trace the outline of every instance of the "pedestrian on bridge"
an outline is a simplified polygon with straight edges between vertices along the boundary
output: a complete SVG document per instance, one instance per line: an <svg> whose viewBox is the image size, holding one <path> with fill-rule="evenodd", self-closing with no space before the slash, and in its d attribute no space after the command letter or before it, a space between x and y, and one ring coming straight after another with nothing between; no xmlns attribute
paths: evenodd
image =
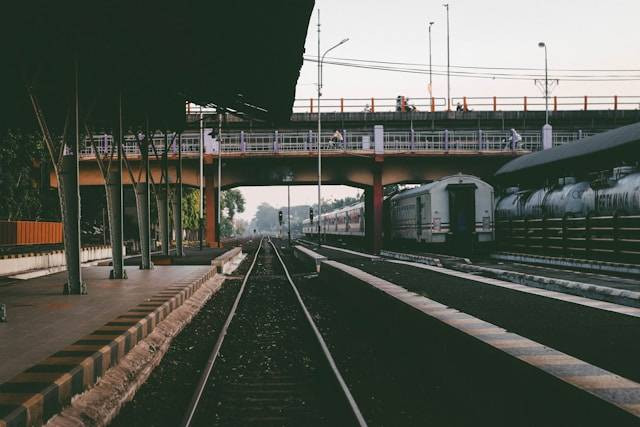
<svg viewBox="0 0 640 427"><path fill-rule="evenodd" d="M330 140L332 143L332 147L337 147L341 146L344 140L343 136L340 131L337 128Z"/></svg>
<svg viewBox="0 0 640 427"><path fill-rule="evenodd" d="M511 134L509 141L508 148L512 150L513 151L517 150L519 145L522 140L521 136L515 129L511 128L510 130Z"/></svg>

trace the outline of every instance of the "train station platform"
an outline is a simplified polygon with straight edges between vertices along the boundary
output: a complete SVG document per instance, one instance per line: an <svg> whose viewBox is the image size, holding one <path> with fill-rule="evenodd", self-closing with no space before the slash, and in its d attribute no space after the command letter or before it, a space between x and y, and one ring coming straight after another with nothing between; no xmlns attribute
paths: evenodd
<svg viewBox="0 0 640 427"><path fill-rule="evenodd" d="M140 341L205 283L217 274L210 260L224 250L216 250L201 254L193 254L193 263L202 265L157 265L151 270L140 270L134 267L127 267L128 280L109 280L109 265L83 268L83 278L87 284L88 294L83 296L66 296L61 293L67 274L62 273L26 280L0 281L0 302L7 305L8 322L0 324L0 422L0 426L29 425L41 423L69 402L70 398L90 386ZM190 256L181 262L189 262Z"/></svg>

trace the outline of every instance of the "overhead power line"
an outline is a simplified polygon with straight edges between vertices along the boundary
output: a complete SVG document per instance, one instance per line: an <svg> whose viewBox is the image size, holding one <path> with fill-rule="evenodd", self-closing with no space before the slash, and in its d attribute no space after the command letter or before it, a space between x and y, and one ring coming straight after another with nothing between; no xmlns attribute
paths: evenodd
<svg viewBox="0 0 640 427"><path fill-rule="evenodd" d="M497 73L470 71L464 71L454 70L449 74L454 77L499 80L531 80L544 78L543 74L503 73ZM412 68L392 66L377 65L362 63L332 60L324 60L323 64L354 68L403 73L425 75L429 72L419 68ZM587 82L592 81L624 82L625 81L640 81L640 75L552 75L550 79L561 79L565 81ZM432 75L447 76L446 72L435 70ZM317 63L317 59L310 57L305 57L304 61Z"/></svg>
<svg viewBox="0 0 640 427"><path fill-rule="evenodd" d="M414 66L427 67L429 64L422 63L400 62L348 58L328 57L326 59L341 61L379 64L408 66ZM544 72L544 68L512 67L497 67L450 65L453 68L483 70L501 70L524 71L539 71ZM634 69L578 69L556 68L549 68L549 71L564 72L640 72L640 68ZM441 68L446 68L446 65L442 65L432 64L432 67Z"/></svg>

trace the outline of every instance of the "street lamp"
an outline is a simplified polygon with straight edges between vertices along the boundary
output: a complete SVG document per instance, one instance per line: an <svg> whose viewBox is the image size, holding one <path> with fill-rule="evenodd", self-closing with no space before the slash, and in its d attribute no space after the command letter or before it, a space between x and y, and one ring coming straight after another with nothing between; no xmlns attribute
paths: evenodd
<svg viewBox="0 0 640 427"><path fill-rule="evenodd" d="M548 62L547 47L544 42L539 42L537 47L544 48L545 54L545 109L546 113L545 118L545 124L548 125L549 123L549 97L548 74Z"/></svg>
<svg viewBox="0 0 640 427"><path fill-rule="evenodd" d="M317 102L318 112L318 132L317 136L318 152L318 219L317 223L318 237L318 243L320 246L321 232L321 225L320 220L322 211L321 206L321 189L322 181L321 174L322 170L321 165L321 133L322 129L321 122L321 100L323 83L322 80L322 66L325 56L331 51L344 44L350 40L347 37L335 45L328 49L321 56L321 29L320 12L318 9L318 80L317 84L318 96Z"/></svg>
<svg viewBox="0 0 640 427"><path fill-rule="evenodd" d="M429 92L431 99L431 103L433 106L432 78L432 36L431 38L432 30L432 26L433 26L435 22L431 21L428 25L429 43Z"/></svg>

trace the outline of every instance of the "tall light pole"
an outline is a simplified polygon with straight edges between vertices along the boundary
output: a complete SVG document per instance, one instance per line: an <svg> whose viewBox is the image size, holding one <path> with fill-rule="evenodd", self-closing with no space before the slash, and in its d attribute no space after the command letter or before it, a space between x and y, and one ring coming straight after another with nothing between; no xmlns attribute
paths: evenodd
<svg viewBox="0 0 640 427"><path fill-rule="evenodd" d="M318 127L317 142L318 146L317 150L318 156L318 217L317 215L318 244L320 244L321 234L321 225L320 221L322 209L321 206L321 193L322 179L321 175L322 171L321 164L321 133L322 129L321 122L321 100L323 83L322 82L322 64L325 57L329 52L345 43L349 40L348 38L344 39L327 50L321 56L321 31L320 10L318 10L318 59L318 80L317 84L318 94L317 102L318 112Z"/></svg>
<svg viewBox="0 0 640 427"><path fill-rule="evenodd" d="M432 32L432 27L434 23L432 20L428 25L429 43L429 93L431 98L433 98L432 73L432 36L431 38Z"/></svg>
<svg viewBox="0 0 640 427"><path fill-rule="evenodd" d="M451 109L451 97L450 74L450 34L449 11L449 3L442 5L446 8L447 30L447 99L448 111L452 110Z"/></svg>
<svg viewBox="0 0 640 427"><path fill-rule="evenodd" d="M549 123L549 96L548 73L548 62L547 47L545 42L539 42L538 47L544 48L545 54L545 113L546 111L545 120L545 124L548 125Z"/></svg>

